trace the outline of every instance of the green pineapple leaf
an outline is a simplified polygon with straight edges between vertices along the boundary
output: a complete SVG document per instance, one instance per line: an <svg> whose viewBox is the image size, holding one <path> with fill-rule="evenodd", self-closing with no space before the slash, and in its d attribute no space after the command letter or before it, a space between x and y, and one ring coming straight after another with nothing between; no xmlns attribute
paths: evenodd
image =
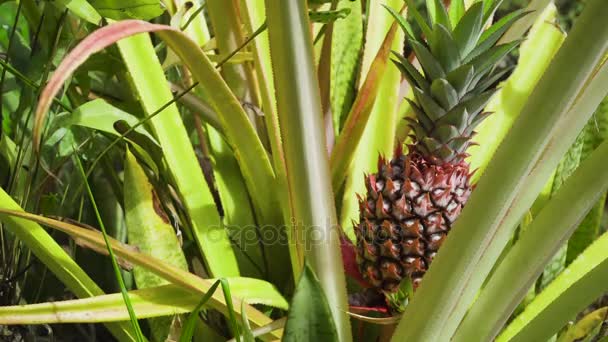
<svg viewBox="0 0 608 342"><path fill-rule="evenodd" d="M509 14L502 18L495 24L491 26L488 30L484 31L479 40L479 42L475 48L471 53L473 55L478 55L492 47L514 23L523 17L530 13L529 11L519 10Z"/></svg>
<svg viewBox="0 0 608 342"><path fill-rule="evenodd" d="M409 102L409 104L414 112L416 117L418 120L421 126L428 132L429 132L433 129L434 125L433 121L428 116L415 102L407 98L404 99Z"/></svg>
<svg viewBox="0 0 608 342"><path fill-rule="evenodd" d="M449 16L445 7L442 0L427 0L426 3L427 9L429 16L431 26L438 24L442 25L447 28L451 30L451 25Z"/></svg>
<svg viewBox="0 0 608 342"><path fill-rule="evenodd" d="M127 150L125 159L124 192L125 221L128 227L128 238L129 244L137 247L143 254L150 255L163 260L174 266L186 271L188 270L188 266L175 231L170 223L167 215L162 206L154 188L150 183L146 174L133 155ZM140 289L169 284L166 280L140 266L136 266L133 270L136 286ZM154 318L150 322L152 334L157 340L165 340L169 334L171 322L171 317Z"/></svg>
<svg viewBox="0 0 608 342"><path fill-rule="evenodd" d="M478 83L476 87L475 86L474 94L477 94L482 92L486 90L491 86L500 80L507 74L511 72L515 67L515 65L514 65L507 67L496 72L492 75L488 77L484 80L482 82Z"/></svg>
<svg viewBox="0 0 608 342"><path fill-rule="evenodd" d="M398 60L392 60L397 66L400 70L403 75L410 81L410 84L415 85L424 90L429 89L429 85L427 80L424 77L412 64L409 60L399 53L393 52L395 56Z"/></svg>
<svg viewBox="0 0 608 342"><path fill-rule="evenodd" d="M474 79L475 71L473 66L469 64L465 64L460 67L454 70L447 74L446 79L454 88L457 91L459 98L462 98L470 87L471 83Z"/></svg>
<svg viewBox="0 0 608 342"><path fill-rule="evenodd" d="M475 76L471 86L475 86L479 81L496 63L507 55L511 51L522 42L518 40L510 43L498 45L492 48L471 60L471 64L473 65L475 72Z"/></svg>
<svg viewBox="0 0 608 342"><path fill-rule="evenodd" d="M504 0L484 0L485 3L484 20L483 19L484 24L488 22L489 21L496 10L501 4Z"/></svg>
<svg viewBox="0 0 608 342"><path fill-rule="evenodd" d="M383 7L387 9L387 10L395 19L400 26L407 34L409 38L409 39L416 40L414 31L413 30L409 22L402 16L396 11L392 8L386 5L382 4Z"/></svg>
<svg viewBox="0 0 608 342"><path fill-rule="evenodd" d="M477 113L480 113L487 104L496 91L496 89L492 89L473 97L461 103L458 107L462 107L466 108L468 113L469 113L473 116L477 116Z"/></svg>
<svg viewBox="0 0 608 342"><path fill-rule="evenodd" d="M423 44L416 41L410 41L410 42L426 76L433 79L438 78L445 78L445 72L441 65L437 61L431 53Z"/></svg>
<svg viewBox="0 0 608 342"><path fill-rule="evenodd" d="M455 126L451 125L444 125L437 127L433 133L437 138L440 142L445 143L444 144L459 136L460 134L459 130Z"/></svg>
<svg viewBox="0 0 608 342"><path fill-rule="evenodd" d="M351 10L351 15L344 19L338 21L333 24L333 35L341 39L332 39L331 56L331 74L330 87L331 105L334 123L334 131L336 136L341 132L343 124L356 97L357 77L359 70L363 38L363 24L361 19L362 11L360 3L348 1L343 1L339 3L338 8L347 8Z"/></svg>
<svg viewBox="0 0 608 342"><path fill-rule="evenodd" d="M414 96L424 111L424 112L428 114L433 121L437 120L446 113L446 110L441 107L433 98L425 93L420 89L416 87L413 87Z"/></svg>
<svg viewBox="0 0 608 342"><path fill-rule="evenodd" d="M437 125L452 125L456 126L460 130L465 129L469 123L469 115L467 109L463 107L458 107L460 108L455 108L450 111L444 115L441 119L437 121Z"/></svg>
<svg viewBox="0 0 608 342"><path fill-rule="evenodd" d="M456 27L458 23L461 19L465 13L465 5L464 0L453 0L450 5L448 12L449 12L449 16L452 27Z"/></svg>
<svg viewBox="0 0 608 342"><path fill-rule="evenodd" d="M450 84L447 80L443 79L436 79L432 84L430 89L432 97L436 99L442 107L446 110L450 110L458 104L459 97L456 91Z"/></svg>
<svg viewBox="0 0 608 342"><path fill-rule="evenodd" d="M441 24L435 24L433 32L433 38L430 42L430 47L431 51L446 72L450 72L456 68L461 64L461 57L458 46L448 29Z"/></svg>
<svg viewBox="0 0 608 342"><path fill-rule="evenodd" d="M482 21L483 17L483 3L479 2L471 6L471 7L464 15L455 28L453 34L454 38L458 45L462 56L467 56L475 47L480 37L482 31L483 25Z"/></svg>
<svg viewBox="0 0 608 342"><path fill-rule="evenodd" d="M405 0L408 6L408 11L413 17L416 22L420 28L425 37L431 37L432 33L432 32L429 25L417 9L416 5L414 1L415 0Z"/></svg>

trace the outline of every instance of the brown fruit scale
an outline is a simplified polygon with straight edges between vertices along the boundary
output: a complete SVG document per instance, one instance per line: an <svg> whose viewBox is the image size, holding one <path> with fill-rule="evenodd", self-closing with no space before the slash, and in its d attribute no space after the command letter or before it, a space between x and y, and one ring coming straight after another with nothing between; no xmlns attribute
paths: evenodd
<svg viewBox="0 0 608 342"><path fill-rule="evenodd" d="M396 292L405 277L409 277L416 289L455 220L459 215L471 192L469 165L464 160L455 164L447 163L437 165L425 159L414 147L410 145L410 154L404 155L401 148L396 149L394 157L388 162L381 156L378 162L378 173L364 177L368 194L364 199L359 195L360 215L359 225L355 225L357 245L357 261L364 279L373 286L388 292Z"/></svg>

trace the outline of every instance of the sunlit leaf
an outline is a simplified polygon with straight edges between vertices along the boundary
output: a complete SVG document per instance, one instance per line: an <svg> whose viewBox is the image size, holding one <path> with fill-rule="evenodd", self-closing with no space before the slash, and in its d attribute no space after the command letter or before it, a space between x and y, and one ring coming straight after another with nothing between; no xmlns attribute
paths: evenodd
<svg viewBox="0 0 608 342"><path fill-rule="evenodd" d="M119 293L115 294L100 295L88 298L44 303L0 307L0 324L38 324L114 322L128 320L129 316L122 297ZM200 300L201 296L178 285L170 284L129 291L130 299L138 318L142 319L166 316L172 316L190 312L196 307ZM258 295L266 296L264 292L272 289L271 285L263 281L249 278L228 278L234 297L242 298L244 305L260 303ZM287 304L282 298L280 302L273 303L264 301L268 305L278 304L283 309L287 309ZM254 286L255 290L247 287ZM248 310L245 306L242 310Z"/></svg>
<svg viewBox="0 0 608 342"><path fill-rule="evenodd" d="M127 149L125 164L124 187L124 195L125 217L127 228L129 244L135 246L144 254L153 256L186 271L189 269L174 229L171 225L156 193L143 170L131 153ZM167 281L141 267L135 267L133 271L136 285L140 289L168 284ZM167 338L172 320L164 318L151 321L151 331L157 340L163 340Z"/></svg>
<svg viewBox="0 0 608 342"><path fill-rule="evenodd" d="M197 295L206 294L213 284L213 280L203 279L191 273L182 270L161 260L139 253L131 246L126 245L110 238L111 247L118 257L122 258L136 265L144 267L174 284ZM36 222L61 231L75 238L79 238L102 248L106 246L100 232L84 228L68 223L24 212L4 209L0 209L0 214L5 218L16 217ZM265 294L275 292L271 297L264 297L256 299L255 303L284 307L286 302L278 292L270 290L273 286L269 284L270 288L263 289L261 293ZM251 306L247 306L248 315L253 326L258 327L266 325L272 320ZM210 306L224 314L228 314L226 303L221 295L216 294L210 300ZM234 310L240 315L240 305ZM239 305L240 299L233 298ZM257 287L250 286L252 291ZM275 338L281 337L276 334ZM276 299L280 300L274 304Z"/></svg>
<svg viewBox="0 0 608 342"><path fill-rule="evenodd" d="M165 11L159 0L90 0L91 5L104 17L116 20L131 19L149 20L159 16Z"/></svg>
<svg viewBox="0 0 608 342"><path fill-rule="evenodd" d="M359 91L341 132L332 151L330 162L333 188L337 190L345 179L346 172L354 157L358 142L361 138L372 112L374 102L380 89L381 81L387 67L391 47L397 31L398 25L393 23L374 59L364 82Z"/></svg>
<svg viewBox="0 0 608 342"><path fill-rule="evenodd" d="M5 228L12 233L29 248L36 257L44 263L55 276L59 279L77 296L83 298L102 295L103 291L88 276L53 238L39 225L30 221L7 215L1 215L2 222L6 223ZM131 326L127 323L121 323L108 325L108 327L115 336L131 341L136 341L135 335ZM0 203L2 208L12 210L23 211L19 206L4 190L0 189ZM100 236L100 246L105 247ZM120 296L121 306L126 309Z"/></svg>
<svg viewBox="0 0 608 342"><path fill-rule="evenodd" d="M525 311L515 318L496 340L497 342L516 341L538 341L548 339L570 319L605 292L608 281L608 256L605 252L608 248L608 232L604 234L590 246L576 259L542 292L527 306Z"/></svg>

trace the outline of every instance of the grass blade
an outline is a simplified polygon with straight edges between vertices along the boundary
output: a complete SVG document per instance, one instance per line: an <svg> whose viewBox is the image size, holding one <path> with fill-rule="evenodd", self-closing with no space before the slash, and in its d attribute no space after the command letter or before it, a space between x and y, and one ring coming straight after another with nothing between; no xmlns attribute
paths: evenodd
<svg viewBox="0 0 608 342"><path fill-rule="evenodd" d="M191 313L184 324L180 338L180 342L191 342L193 334L199 317L198 318L199 313L207 302L215 292L220 284L220 280L217 280L211 287L207 293L203 296L198 304Z"/></svg>
<svg viewBox="0 0 608 342"><path fill-rule="evenodd" d="M76 153L76 159L79 171L80 171L90 201L94 210L102 234L106 249L107 249L114 273L114 275L119 285L123 299L128 311L131 324L134 330L137 341L141 342L145 340L134 311L126 288L115 257L112 249L110 246L109 238L106 232L105 226L101 218L97 205L85 174L84 169L78 155ZM74 149L75 153L76 149Z"/></svg>

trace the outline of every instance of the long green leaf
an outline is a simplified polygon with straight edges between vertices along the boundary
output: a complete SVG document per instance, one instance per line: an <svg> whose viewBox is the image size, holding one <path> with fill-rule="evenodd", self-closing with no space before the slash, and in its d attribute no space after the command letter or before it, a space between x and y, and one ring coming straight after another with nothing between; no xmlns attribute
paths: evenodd
<svg viewBox="0 0 608 342"><path fill-rule="evenodd" d="M214 36L216 43L217 49L220 54L227 54L237 49L245 40L236 1L212 0L206 2L210 20L213 27ZM260 103L258 89L251 63L241 63L237 64L227 64L222 67L221 72L223 78L234 94L241 100L252 104L259 107Z"/></svg>
<svg viewBox="0 0 608 342"><path fill-rule="evenodd" d="M471 154L470 163L472 169L478 169L473 178L475 182L483 174L490 160L498 147L521 112L527 100L565 38L565 34L553 24L556 18L557 12L555 5L550 4L543 12L532 28L527 38L522 44L518 64L511 76L503 84L486 108L485 110L493 113L476 128L477 134L474 139L479 145L471 148L469 153ZM541 43L544 49L537 49Z"/></svg>
<svg viewBox="0 0 608 342"><path fill-rule="evenodd" d="M135 265L144 267L174 284L195 294L204 294L208 292L213 283L212 279L203 279L191 273L182 270L161 260L138 252L132 247L121 243L109 237L109 239L112 248L118 257L130 262ZM0 218L7 220L13 218L29 220L56 229L90 244L95 247L104 249L105 245L103 238L99 232L84 228L68 223L21 211L0 208ZM256 327L264 326L272 322L269 318L251 306L246 306L251 323ZM221 295L215 295L211 298L210 306L224 314L228 314L227 305ZM268 287L261 293L272 293L270 301L274 301L277 298L282 298L276 290L272 291ZM240 299L234 297L233 300L239 304L235 310L240 315ZM267 304L265 297L261 297L259 304ZM280 334L273 333L274 338L280 338ZM244 287L253 287L250 283Z"/></svg>
<svg viewBox="0 0 608 342"><path fill-rule="evenodd" d="M137 117L129 113L125 112L101 99L97 99L92 101L87 102L75 109L70 113L63 114L63 117L58 117L53 121L55 125L66 128L72 125L76 125L91 128L117 136L121 134L116 128L115 124L119 121L123 121L130 126L134 126L140 121ZM142 134L157 144L155 139L143 126L135 127L135 132Z"/></svg>
<svg viewBox="0 0 608 342"><path fill-rule="evenodd" d="M345 341L351 340L351 331L349 319L346 313L347 306L345 280L340 249L339 233L329 171L323 126L321 104L313 57L312 41L305 3L299 1L265 0L267 17L280 127L282 133L288 181L289 204L293 210L293 220L289 229L297 235L303 237L308 259L320 280L321 287L329 301L330 310L337 327L338 336ZM290 243L297 237L292 235Z"/></svg>
<svg viewBox="0 0 608 342"><path fill-rule="evenodd" d="M550 0L531 0L525 9L526 12L530 12L530 14L515 23L501 38L499 42L501 44L510 42L519 39L524 36L525 32L533 25L542 14L543 9L550 5L554 2Z"/></svg>
<svg viewBox="0 0 608 342"><path fill-rule="evenodd" d="M574 231L589 210L594 206L598 199L608 187L608 178L606 172L598 172L608 158L608 143L604 143L570 176L557 193L547 204L522 235L496 269L455 333L452 341L483 341L493 339L531 286L542 272L547 263Z"/></svg>
<svg viewBox="0 0 608 342"><path fill-rule="evenodd" d="M203 105L214 114L218 124L214 125L203 117L207 125L203 125L207 134L202 134L203 128L201 126L199 139L204 140L201 144L208 144L209 153L214 165L212 172L215 177L223 211L223 221L235 245L235 252L242 275L262 278L262 273L259 269L263 262L256 229L253 210L247 189L232 150L218 131L222 129L216 113L200 100L198 105ZM207 28L205 16L201 14L194 18L184 32L201 47L207 44L211 38ZM180 3L181 8L186 8L186 3ZM196 95L192 95L197 99L199 99ZM200 112L196 108L194 112ZM188 14L188 9L184 15Z"/></svg>
<svg viewBox="0 0 608 342"><path fill-rule="evenodd" d="M578 136L575 141L563 157L556 169L553 179L553 183L551 193L551 198L559 191L564 183L579 166L582 158L582 151L586 137L587 132L584 128ZM567 244L563 244L558 252L553 253L553 257L550 262L548 262L539 280L538 288L542 290L545 286L555 279L556 276L565 268L566 264Z"/></svg>
<svg viewBox="0 0 608 342"><path fill-rule="evenodd" d="M360 3L340 1L337 8L346 8L351 10L351 14L347 18L338 21L333 24L333 33L337 39L332 39L331 56L331 80L330 84L331 90L331 109L333 116L334 133L337 135L339 133L343 119L347 115L355 97L358 63L361 51L363 39L361 9Z"/></svg>
<svg viewBox="0 0 608 342"><path fill-rule="evenodd" d="M117 20L128 19L136 19L149 20L159 16L165 11L160 1L138 0L122 0L118 1L114 0L90 0L91 5L104 17ZM73 1L71 0L63 0L66 1Z"/></svg>
<svg viewBox="0 0 608 342"><path fill-rule="evenodd" d="M125 219L128 230L128 242L139 249L142 253L150 255L163 260L187 272L188 266L175 232L156 194L145 173L132 154L127 150L126 154L124 180L124 197ZM168 284L167 281L141 267L134 267L133 272L136 285L140 289ZM156 340L166 340L171 324L171 319L152 320L150 324L152 333Z"/></svg>
<svg viewBox="0 0 608 342"><path fill-rule="evenodd" d="M123 38L139 33L156 31L179 56L190 69L196 79L200 81L200 88L215 111L220 114L220 119L229 143L233 149L251 193L255 193L254 202L261 212L262 222L272 224L280 221L280 213L277 209L275 193L267 190L272 189L275 177L267 155L238 101L230 91L210 62L208 58L193 41L179 31L167 26L150 24L145 22L127 20L107 26L93 33L66 57L43 92L36 111L34 130L34 147L39 146L41 129L51 99L61 86L64 80L90 55ZM162 147L170 149L165 154L190 213L201 247L210 244L209 235L220 231L219 218L213 209L211 195L206 189L203 178L192 149L175 106L171 105L164 110L172 114L153 118L152 122ZM151 112L170 100L170 92L165 86L165 79L148 37L143 36L129 38L129 43L123 42L119 44L131 69L132 76L139 80L134 84L140 88L140 97L145 98L146 109ZM220 242L221 247L203 248L208 261L217 264L210 268L221 273L232 274L238 271L228 240L223 238L215 241L216 246ZM276 226L271 226L272 234L276 233ZM184 159L181 153L188 153L189 157ZM279 244L271 244L272 248L280 248ZM217 254L219 258L213 257L209 254ZM150 81L151 77L157 78L154 82Z"/></svg>
<svg viewBox="0 0 608 342"><path fill-rule="evenodd" d="M574 233L572 237L568 242L566 264L570 263L595 240L600 232L601 221L604 214L604 204L606 200L606 194L597 202L597 204L585 218L579 227ZM583 156L585 157L603 141L608 140L608 99L604 99L598 108L585 129L587 132L587 138L583 147Z"/></svg>
<svg viewBox="0 0 608 342"><path fill-rule="evenodd" d="M516 341L537 341L546 340L554 334L579 312L604 293L608 282L608 238L608 233L604 233L601 237L585 250L575 261L571 263L565 271L529 304L524 312L514 319L496 340L497 342Z"/></svg>
<svg viewBox="0 0 608 342"><path fill-rule="evenodd" d="M193 234L212 276L235 276L239 275L238 265L228 237L223 228L210 191L206 185L202 171L177 108L174 104L167 108L158 116L151 119L151 125L163 150L164 157L175 181L190 217ZM133 80L133 84L146 111L151 113L173 98L166 82L165 76L149 36L144 34L127 38L118 42L119 49Z"/></svg>
<svg viewBox="0 0 608 342"><path fill-rule="evenodd" d="M275 176L267 154L253 127L238 100L224 82L202 50L192 41L178 31L170 30L168 27L148 24L147 29L156 31L178 55L188 67L196 80L200 82L199 88L209 103L219 115L227 139L234 152L244 178L252 196L253 203L260 211L259 215L262 221L267 224L276 224L281 222L281 213L277 205L277 194L273 191L267 191L275 186ZM270 227L275 234L278 227ZM270 248L278 248L278 244L272 244Z"/></svg>
<svg viewBox="0 0 608 342"><path fill-rule="evenodd" d="M284 222L289 222L293 214L289 205L287 189L286 167L277 110L276 97L270 53L268 31L264 30L252 43L255 69L258 81L267 134L272 152L272 159L275 175L275 181L274 188L278 196ZM247 27L250 35L266 26L266 14L264 0L240 0L242 19ZM285 269L287 265L287 258L271 258L270 263L273 272ZM288 244L291 266L294 271L298 269L298 263L294 258L297 254L294 244ZM273 278L280 274L270 273ZM288 276L288 272L282 272L283 276ZM290 277L291 282L295 280Z"/></svg>
<svg viewBox="0 0 608 342"><path fill-rule="evenodd" d="M29 248L36 257L48 267L51 272L60 280L78 297L83 298L102 295L103 291L95 283L65 251L40 225L30 221L11 216L2 215L0 218L5 224L5 228L12 233ZM117 338L123 341L135 341L135 335L132 328L129 324L121 323L107 325L109 329ZM18 204L2 189L0 189L0 205L5 209L22 211ZM121 302L123 307L125 302Z"/></svg>
<svg viewBox="0 0 608 342"><path fill-rule="evenodd" d="M57 2L63 5L67 8L77 16L95 25L99 25L102 19L100 15L96 10L90 3L85 0L59 0Z"/></svg>
<svg viewBox="0 0 608 342"><path fill-rule="evenodd" d="M359 210L357 194L364 194L366 190L363 180L364 174L377 172L377 161L379 155L391 156L395 147L395 136L391 133L396 131L396 127L399 120L398 114L399 88L401 81L401 75L398 69L393 66L389 66L380 79L377 80L381 96L377 96L373 101L369 120L356 147L354 158L349 168L344 186L340 217L341 226L350 238L354 240L354 234L351 223L359 219ZM382 44L393 22L392 16L378 3L372 3L369 9L370 18L374 24L369 26L365 39L364 55L374 56ZM402 51L404 32L397 32L390 49L394 51ZM393 0L387 4L396 7L401 4L401 0Z"/></svg>
<svg viewBox="0 0 608 342"><path fill-rule="evenodd" d="M510 237L517 223L530 206L558 161L554 156L560 156L566 150L552 150L539 161L540 156L561 119L565 118L568 111L590 79L608 47L608 27L599 23L602 17L608 15L608 4L601 0L591 0L545 74L530 97L522 113L501 145L451 232L450 236L440 250L416 294L408 306L393 338L417 341L424 340L449 339L457 327ZM594 109L570 116L576 122L586 122ZM536 174L526 179L527 174L546 167L550 167L546 174ZM573 141L573 137L562 141L569 144ZM602 98L594 98L596 106ZM413 325L417 329L407 329Z"/></svg>
<svg viewBox="0 0 608 342"><path fill-rule="evenodd" d="M345 177L355 155L355 151L371 115L374 103L379 92L381 81L386 71L391 48L397 32L398 26L395 21L392 25L370 65L365 69L365 63L362 67L362 72L366 70L370 71L366 75L348 115L347 119L332 151L330 160L331 168L331 177L333 189L337 191L345 180Z"/></svg>
<svg viewBox="0 0 608 342"><path fill-rule="evenodd" d="M138 342L142 342L145 340L135 313L132 306L122 275L118 266L117 260L111 247L104 223L99 212L95 199L89 184L79 156L76 155L77 166L84 183L89 199L94 211L104 241L105 249L108 253L111 263L115 278L119 285L122 297L123 297L124 303L128 311L130 320Z"/></svg>
<svg viewBox="0 0 608 342"><path fill-rule="evenodd" d="M199 314L202 309L207 302L215 292L221 282L218 279L211 287L207 293L202 297L197 305L190 314L187 319L183 326L180 338L180 342L191 342L197 323L199 319Z"/></svg>
<svg viewBox="0 0 608 342"><path fill-rule="evenodd" d="M115 322L128 320L129 316L124 304L124 300L120 294L108 294L88 298L26 305L6 306L0 307L0 324L38 324ZM171 316L191 312L200 300L200 294L187 290L178 285L170 284L129 291L129 296L138 318L142 319L165 316ZM270 301L268 293L277 291L268 283L260 280L248 278L227 278L230 285L233 296L243 299L245 304L262 304L287 309L287 302L279 295Z"/></svg>
<svg viewBox="0 0 608 342"><path fill-rule="evenodd" d="M212 155L214 166L214 174L224 214L223 221L235 246L235 252L243 276L263 277L265 273L263 269L264 265L263 250L264 246L260 246L259 236L252 206L250 204L250 198L246 186L235 159L233 152L220 134L208 125L207 132L209 144L209 149Z"/></svg>

